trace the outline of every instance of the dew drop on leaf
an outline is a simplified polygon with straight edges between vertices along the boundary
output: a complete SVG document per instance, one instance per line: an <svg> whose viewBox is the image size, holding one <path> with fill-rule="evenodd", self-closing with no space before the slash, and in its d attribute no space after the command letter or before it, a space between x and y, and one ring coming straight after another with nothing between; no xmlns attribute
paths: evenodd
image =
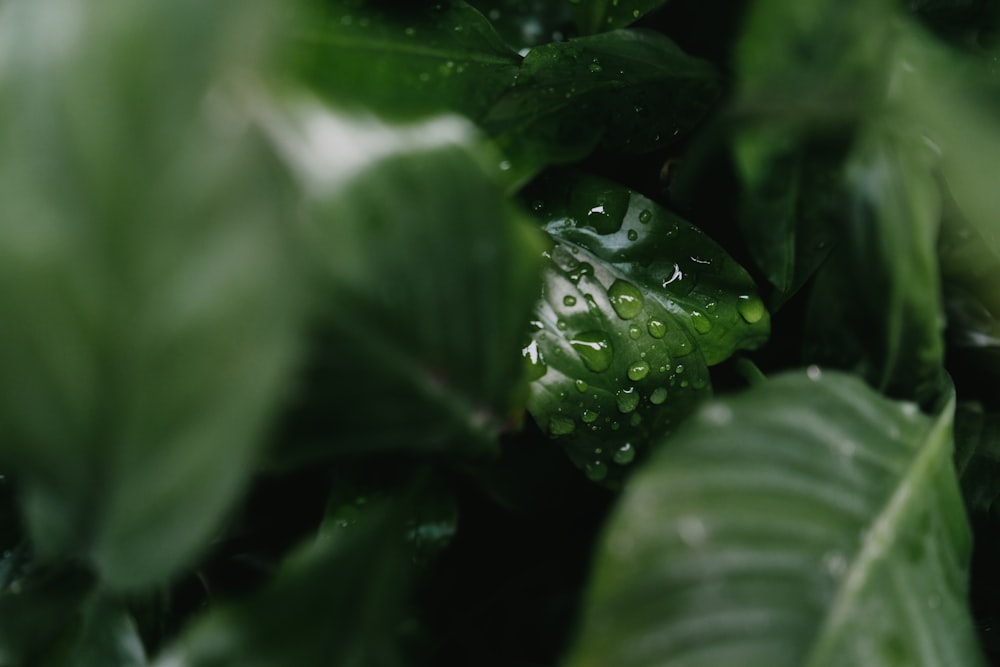
<svg viewBox="0 0 1000 667"><path fill-rule="evenodd" d="M635 410L639 403L640 398L638 393L633 386L631 388L619 390L616 395L616 399L618 408L622 413L629 413Z"/></svg>
<svg viewBox="0 0 1000 667"><path fill-rule="evenodd" d="M570 341L570 345L578 354L588 369L595 372L601 372L605 370L611 365L613 354L611 344L605 333L596 332L583 332Z"/></svg>
<svg viewBox="0 0 1000 667"><path fill-rule="evenodd" d="M638 218L640 223L644 224L648 224L652 218L652 214L650 210L644 208L640 213Z"/></svg>
<svg viewBox="0 0 1000 667"><path fill-rule="evenodd" d="M549 430L551 434L555 436L559 435L563 435L571 433L575 430L575 422L571 419L566 418L564 417L556 416L551 418L549 425Z"/></svg>
<svg viewBox="0 0 1000 667"><path fill-rule="evenodd" d="M712 327L711 320L706 316L698 311L693 311L691 315L691 320L696 331L701 334L706 334L711 331Z"/></svg>
<svg viewBox="0 0 1000 667"><path fill-rule="evenodd" d="M613 457L614 462L620 465L626 465L632 462L635 457L635 449L630 443L626 443L614 452Z"/></svg>
<svg viewBox="0 0 1000 667"><path fill-rule="evenodd" d="M608 472L607 465L600 461L593 461L585 465L585 473L590 480L594 481L601 481L606 477Z"/></svg>
<svg viewBox="0 0 1000 667"><path fill-rule="evenodd" d="M650 369L648 364L643 361L639 361L632 364L627 370L627 374L630 379L634 381L639 381L645 378L648 374Z"/></svg>
<svg viewBox="0 0 1000 667"><path fill-rule="evenodd" d="M596 421L599 417L599 413L589 410L584 410L582 414L581 418L584 423L590 424Z"/></svg>
<svg viewBox="0 0 1000 667"><path fill-rule="evenodd" d="M653 391L650 395L649 399L652 404L657 405L664 403L668 395L668 390L664 387L659 387Z"/></svg>
<svg viewBox="0 0 1000 667"><path fill-rule="evenodd" d="M522 357L526 360L528 369L528 376L531 381L536 380L544 376L547 371L547 367L539 350L537 341L532 340L527 346L522 349Z"/></svg>
<svg viewBox="0 0 1000 667"><path fill-rule="evenodd" d="M647 325L647 329L650 335L654 338L660 339L664 337L667 328L665 323L656 319L650 319Z"/></svg>
<svg viewBox="0 0 1000 667"><path fill-rule="evenodd" d="M612 306L619 317L623 319L629 319L633 318L643 311L644 300L642 294L636 286L624 280L617 280L608 288L608 293Z"/></svg>
<svg viewBox="0 0 1000 667"><path fill-rule="evenodd" d="M748 323L753 324L761 320L765 312L764 306L762 302L759 298L747 295L742 295L738 297L737 309L743 319Z"/></svg>
<svg viewBox="0 0 1000 667"><path fill-rule="evenodd" d="M575 381L575 386L578 391L582 393L587 391L589 387L587 383L583 380L579 379Z"/></svg>
<svg viewBox="0 0 1000 667"><path fill-rule="evenodd" d="M631 339L636 340L640 338L642 333L641 328L637 325L633 324L629 326L628 332Z"/></svg>
<svg viewBox="0 0 1000 667"><path fill-rule="evenodd" d="M575 305L577 301L576 297L569 295L565 295L562 301L564 305L568 307L576 306Z"/></svg>

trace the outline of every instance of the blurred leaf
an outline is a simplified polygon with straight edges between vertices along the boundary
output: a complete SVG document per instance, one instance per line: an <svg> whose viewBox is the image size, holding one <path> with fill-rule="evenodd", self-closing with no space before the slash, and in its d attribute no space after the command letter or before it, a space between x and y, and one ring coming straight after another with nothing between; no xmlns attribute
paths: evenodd
<svg viewBox="0 0 1000 667"><path fill-rule="evenodd" d="M733 140L736 167L740 173L743 189L739 223L745 240L757 264L777 290L774 301L777 305L793 294L810 278L826 257L837 230L835 223L841 216L843 189L838 172L841 163L835 158L798 144L781 129L759 126L741 130Z"/></svg>
<svg viewBox="0 0 1000 667"><path fill-rule="evenodd" d="M955 462L965 500L970 513L986 512L995 514L1000 507L994 507L1000 496L1000 414L986 410L978 403L967 402L958 404L955 420Z"/></svg>
<svg viewBox="0 0 1000 667"><path fill-rule="evenodd" d="M414 126L393 127L300 105L288 127L273 129L297 170L311 202L305 232L321 287L320 330L314 359L294 418L304 439L290 443L280 455L293 459L387 450L426 454L448 451L474 457L495 451L497 435L523 397L522 374L518 358L523 328L536 297L541 237L505 198L493 175L482 166L491 158L479 150L470 126L455 117L439 117Z"/></svg>
<svg viewBox="0 0 1000 667"><path fill-rule="evenodd" d="M577 35L573 13L573 7L567 3L548 0L471 0L470 4L474 6L490 19L491 23L506 42L516 49L531 48L549 42L559 42Z"/></svg>
<svg viewBox="0 0 1000 667"><path fill-rule="evenodd" d="M89 559L109 585L120 589L146 586L178 572L201 550L241 490L255 462L262 429L267 425L296 356L297 300L284 223L281 173L242 113L234 91L260 65L275 13L265 4L238 2L123 3L97 0L84 8L69 0L13 0L3 4L0 26L0 144L0 319L0 465L17 478L28 531L42 561L73 554Z"/></svg>
<svg viewBox="0 0 1000 667"><path fill-rule="evenodd" d="M506 45L485 17L463 1L447 0L430 5L397 7L358 0L332 0L324 3L301 29L296 54L305 77L317 91L341 108L354 108L378 111L381 116L398 119L418 117L444 111L460 112L471 118L481 117L495 100L514 82L521 58Z"/></svg>
<svg viewBox="0 0 1000 667"><path fill-rule="evenodd" d="M408 591L409 565L405 556L404 533L399 514L400 506L382 506L367 510L357 523L300 549L287 560L272 583L243 603L219 607L193 623L178 642L155 663L159 667L284 667L341 666L388 667L406 664L399 656L400 631Z"/></svg>
<svg viewBox="0 0 1000 667"><path fill-rule="evenodd" d="M524 192L555 244L547 254L542 297L537 309L530 344L523 350L533 382L528 408L543 430L563 440L573 461L599 481L630 462L651 435L659 435L690 412L694 404L710 390L706 363L717 364L738 349L754 348L768 337L769 317L749 276L716 244L696 228L637 193L603 179L580 174L554 174Z"/></svg>
<svg viewBox="0 0 1000 667"><path fill-rule="evenodd" d="M852 149L845 168L848 213L836 248L817 276L810 303L805 342L807 359L857 371L876 387L891 394L924 402L933 400L943 387L943 319L940 282L936 258L936 245L941 209L940 197L933 171L937 159L926 147L911 140L903 120L891 116L867 128Z"/></svg>
<svg viewBox="0 0 1000 667"><path fill-rule="evenodd" d="M970 534L950 457L952 405L934 420L921 415L913 404L890 403L855 378L811 369L808 374L793 373L775 378L737 398L708 405L635 477L615 512L598 553L582 628L567 665L718 667L731 664L824 667L830 665L938 666L983 664L966 604Z"/></svg>
<svg viewBox="0 0 1000 667"><path fill-rule="evenodd" d="M835 127L863 116L871 104L880 102L884 84L886 57L893 43L895 0L816 0L797 2L782 0L759 0L752 5L736 50L737 108L742 115L779 117L788 127L813 131L823 125Z"/></svg>
<svg viewBox="0 0 1000 667"><path fill-rule="evenodd" d="M720 79L713 65L684 53L671 40L656 32L636 29L616 31L533 48L523 62L516 85L506 92L485 116L481 124L497 140L516 170L529 171L543 165L571 162L587 155L600 143L612 150L628 154L648 152L671 144L693 130L720 96Z"/></svg>
<svg viewBox="0 0 1000 667"><path fill-rule="evenodd" d="M663 0L569 0L582 34L593 34L627 26L638 19L647 12L663 3Z"/></svg>

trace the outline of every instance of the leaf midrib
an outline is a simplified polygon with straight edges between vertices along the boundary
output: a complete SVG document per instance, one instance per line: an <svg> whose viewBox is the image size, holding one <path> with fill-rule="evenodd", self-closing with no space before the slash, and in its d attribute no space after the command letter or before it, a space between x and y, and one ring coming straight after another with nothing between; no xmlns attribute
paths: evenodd
<svg viewBox="0 0 1000 667"><path fill-rule="evenodd" d="M880 557L895 546L899 526L913 502L919 501L921 495L913 492L930 474L934 465L943 454L940 450L948 447L949 441L947 435L954 409L953 398L932 426L923 441L919 452L882 509L874 518L867 533L867 539L845 575L843 582L819 629L811 651L802 663L803 667L822 667L832 663L831 655L836 650L841 630L857 605L857 601L867 588L867 584Z"/></svg>

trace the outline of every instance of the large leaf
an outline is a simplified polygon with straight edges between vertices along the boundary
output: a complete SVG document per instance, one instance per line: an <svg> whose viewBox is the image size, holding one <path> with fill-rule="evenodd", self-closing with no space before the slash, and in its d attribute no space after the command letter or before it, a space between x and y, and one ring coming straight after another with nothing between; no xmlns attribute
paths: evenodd
<svg viewBox="0 0 1000 667"><path fill-rule="evenodd" d="M585 156L600 143L613 150L629 154L649 151L671 144L689 132L705 115L721 94L718 74L711 64L683 53L669 38L653 31L622 30L545 45L532 50L525 58L515 86L505 93L483 119L483 125L499 142L517 171L527 171L539 165L570 162Z"/></svg>
<svg viewBox="0 0 1000 667"><path fill-rule="evenodd" d="M570 173L549 175L524 193L555 243L548 253L543 288L530 343L524 350L533 379L529 410L545 431L564 440L572 458L594 478L603 478L619 464L627 464L651 437L677 423L710 388L706 364L717 364L738 349L755 347L767 337L770 319L749 276L716 244L696 228L641 195L597 177Z"/></svg>
<svg viewBox="0 0 1000 667"><path fill-rule="evenodd" d="M856 370L875 386L897 396L924 401L934 400L943 385L943 314L935 248L942 206L933 171L937 156L898 129L907 123L891 116L865 130L848 158L845 177L849 208L837 247L818 275L812 297L805 343L808 359Z"/></svg>
<svg viewBox="0 0 1000 667"><path fill-rule="evenodd" d="M664 0L570 0L580 31L584 34L591 34L624 27L634 22L650 10L661 4Z"/></svg>
<svg viewBox="0 0 1000 667"><path fill-rule="evenodd" d="M412 7L400 7L357 0L333 0L323 4L302 28L296 50L302 71L315 88L339 106L379 111L384 117L409 118L444 111L459 112L471 117L480 117L515 79L521 58L506 45L484 16L464 2L451 0Z"/></svg>
<svg viewBox="0 0 1000 667"><path fill-rule="evenodd" d="M388 667L407 664L398 653L411 569L401 520L406 507L381 504L366 511L359 521L341 526L335 534L323 537L297 551L283 564L275 579L256 595L240 603L221 606L192 623L180 640L156 661L157 667L283 667L290 664L300 667L324 667L330 665Z"/></svg>
<svg viewBox="0 0 1000 667"><path fill-rule="evenodd" d="M234 93L259 66L273 16L266 3L218 2L123 3L98 0L82 8L70 0L14 0L3 4L0 28L0 268L0 465L17 479L28 532L43 561L70 555L88 559L112 587L135 587L160 581L191 561L217 527L252 470L261 439L296 355L298 307L282 203L281 174L245 118Z"/></svg>
<svg viewBox="0 0 1000 667"><path fill-rule="evenodd" d="M456 117L442 117L411 126L394 127L327 111L312 104L295 105L287 120L272 123L272 131L297 171L310 207L305 228L319 287L317 350L292 424L301 429L281 455L310 457L390 449L411 452L453 451L475 456L494 451L497 435L523 395L521 366L518 362L524 326L536 295L542 238L504 197L469 125Z"/></svg>
<svg viewBox="0 0 1000 667"><path fill-rule="evenodd" d="M567 666L614 665L618 667L713 667L736 664L799 667L872 665L907 667L982 664L966 603L970 534L951 461L951 406L933 419L920 414L915 405L889 402L866 387L858 378L811 369L777 377L737 398L709 405L634 477L606 532L596 562L583 624Z"/></svg>

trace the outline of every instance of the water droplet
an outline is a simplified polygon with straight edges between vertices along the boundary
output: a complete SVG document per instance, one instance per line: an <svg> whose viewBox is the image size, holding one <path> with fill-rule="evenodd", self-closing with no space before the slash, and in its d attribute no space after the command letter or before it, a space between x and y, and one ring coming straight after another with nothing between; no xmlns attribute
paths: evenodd
<svg viewBox="0 0 1000 667"><path fill-rule="evenodd" d="M619 411L626 414L634 411L639 404L640 396L633 386L629 388L620 390L616 394L616 400Z"/></svg>
<svg viewBox="0 0 1000 667"><path fill-rule="evenodd" d="M668 390L664 387L659 387L653 391L650 395L649 399L652 404L657 405L664 403L668 395Z"/></svg>
<svg viewBox="0 0 1000 667"><path fill-rule="evenodd" d="M560 319L558 319L556 325L557 323L557 328L560 330L566 330L568 325L567 324L564 320Z"/></svg>
<svg viewBox="0 0 1000 667"><path fill-rule="evenodd" d="M765 313L765 309L763 303L759 298L746 295L742 295L738 297L737 309L743 319L749 324L753 324L761 320Z"/></svg>
<svg viewBox="0 0 1000 667"><path fill-rule="evenodd" d="M638 218L640 223L647 224L651 221L652 217L652 213L649 209L643 209L640 213Z"/></svg>
<svg viewBox="0 0 1000 667"><path fill-rule="evenodd" d="M651 337L658 339L662 339L666 332L667 328L665 323L657 319L650 319L647 324L647 329Z"/></svg>
<svg viewBox="0 0 1000 667"><path fill-rule="evenodd" d="M598 313L599 309L595 299L592 294L584 294L588 309L592 314Z"/></svg>
<svg viewBox="0 0 1000 667"><path fill-rule="evenodd" d="M575 381L575 386L578 391L582 393L586 392L590 386L583 380L579 380L579 379Z"/></svg>
<svg viewBox="0 0 1000 667"><path fill-rule="evenodd" d="M591 63L590 63L588 68L591 73L600 73L603 69L600 63L596 59Z"/></svg>
<svg viewBox="0 0 1000 667"><path fill-rule="evenodd" d="M829 575L835 578L839 578L843 576L847 569L848 564L844 555L838 552L829 552L823 556L823 566Z"/></svg>
<svg viewBox="0 0 1000 667"><path fill-rule="evenodd" d="M696 331L701 334L706 334L711 331L712 327L711 320L706 316L698 311L693 311L691 315L692 323Z"/></svg>
<svg viewBox="0 0 1000 667"><path fill-rule="evenodd" d="M573 432L575 429L575 424L573 420L564 417L556 416L550 419L549 426L549 430L550 434L555 436L568 434Z"/></svg>
<svg viewBox="0 0 1000 667"><path fill-rule="evenodd" d="M642 419L641 415L636 412L631 414L629 421L630 425L634 427L638 426L641 423Z"/></svg>
<svg viewBox="0 0 1000 667"><path fill-rule="evenodd" d="M702 520L696 517L689 517L685 516L678 519L677 529L678 535L683 543L689 547L698 547L704 544L707 538L707 531Z"/></svg>
<svg viewBox="0 0 1000 667"><path fill-rule="evenodd" d="M684 372L685 368L683 364L679 364L675 367L674 371L675 373L680 374Z"/></svg>
<svg viewBox="0 0 1000 667"><path fill-rule="evenodd" d="M704 409L702 414L704 419L710 423L717 426L723 426L728 424L732 418L732 410L727 406L720 403L715 403L708 406Z"/></svg>
<svg viewBox="0 0 1000 667"><path fill-rule="evenodd" d="M635 229L630 229L627 233L627 238L631 241L636 241L638 238L638 233Z"/></svg>
<svg viewBox="0 0 1000 667"><path fill-rule="evenodd" d="M645 378L649 372L649 366L645 361L640 361L632 364L627 370L627 374L630 379L634 381L639 381Z"/></svg>
<svg viewBox="0 0 1000 667"><path fill-rule="evenodd" d="M640 338L642 334L641 328L637 324L633 324L629 326L628 332L631 339L636 340Z"/></svg>
<svg viewBox="0 0 1000 667"><path fill-rule="evenodd" d="M585 473L587 477L593 481L602 481L607 475L608 470L606 464L600 461L593 461L585 465Z"/></svg>
<svg viewBox="0 0 1000 667"><path fill-rule="evenodd" d="M626 443L614 452L613 457L614 462L620 465L626 465L632 462L635 457L635 448L630 443Z"/></svg>
<svg viewBox="0 0 1000 667"><path fill-rule="evenodd" d="M601 372L607 369L611 364L613 352L610 342L604 332L583 332L570 341L570 345L582 359L586 367L595 372Z"/></svg>
<svg viewBox="0 0 1000 667"><path fill-rule="evenodd" d="M505 160L501 162L500 161L499 166L500 170L504 171L508 171L511 167L512 166L510 161Z"/></svg>
<svg viewBox="0 0 1000 667"><path fill-rule="evenodd" d="M644 300L642 294L636 286L624 280L617 280L609 287L608 292L609 298L614 309L618 316L623 319L630 319L638 315L643 310Z"/></svg>
<svg viewBox="0 0 1000 667"><path fill-rule="evenodd" d="M584 276L593 275L593 267L591 264L584 262L585 263L580 263L568 274L569 280L575 284L579 282Z"/></svg>
<svg viewBox="0 0 1000 667"><path fill-rule="evenodd" d="M581 418L584 423L590 424L596 421L599 417L599 413L589 410L584 410L582 414Z"/></svg>
<svg viewBox="0 0 1000 667"><path fill-rule="evenodd" d="M575 296L569 295L565 295L562 301L564 305L568 307L572 307L576 305L577 300Z"/></svg>
<svg viewBox="0 0 1000 667"><path fill-rule="evenodd" d="M522 356L527 362L529 380L534 381L544 376L547 371L547 366L544 362L542 355L538 347L538 341L532 340L527 346L522 349Z"/></svg>
<svg viewBox="0 0 1000 667"><path fill-rule="evenodd" d="M806 372L808 378L813 381L817 381L821 379L822 375L821 369L816 365L811 365L807 367Z"/></svg>
<svg viewBox="0 0 1000 667"><path fill-rule="evenodd" d="M704 389L707 385L707 381L704 377L698 376L692 381L692 385L694 389L699 390Z"/></svg>
<svg viewBox="0 0 1000 667"><path fill-rule="evenodd" d="M632 16L635 20L636 19L640 17L641 13L639 9L633 9L632 12Z"/></svg>

